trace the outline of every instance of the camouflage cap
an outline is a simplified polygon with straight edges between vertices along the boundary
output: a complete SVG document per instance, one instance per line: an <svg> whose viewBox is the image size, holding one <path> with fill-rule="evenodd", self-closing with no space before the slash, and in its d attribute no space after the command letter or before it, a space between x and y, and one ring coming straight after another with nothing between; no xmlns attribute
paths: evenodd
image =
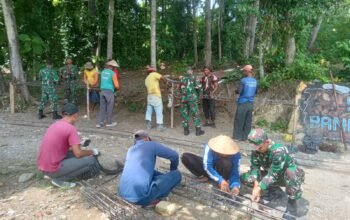
<svg viewBox="0 0 350 220"><path fill-rule="evenodd" d="M263 143L268 139L268 135L267 134L264 130L260 128L256 128L251 130L248 136L248 141L252 144L255 149L257 149L259 145Z"/></svg>

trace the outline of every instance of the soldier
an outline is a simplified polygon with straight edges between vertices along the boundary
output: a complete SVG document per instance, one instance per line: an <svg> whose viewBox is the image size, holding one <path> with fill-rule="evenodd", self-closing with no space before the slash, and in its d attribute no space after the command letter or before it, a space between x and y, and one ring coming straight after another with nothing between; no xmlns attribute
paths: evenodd
<svg viewBox="0 0 350 220"><path fill-rule="evenodd" d="M297 215L297 201L302 195L301 185L304 181L305 172L297 166L293 158L289 153L287 148L281 144L276 144L269 139L265 131L262 128L252 129L248 136L248 140L253 146L255 150L251 153L251 168L249 172L242 174L241 179L242 184L253 185L252 198L253 201L258 202L263 192L265 192L271 185L282 185L286 186L286 192L288 195L288 199L287 208L283 216L283 219L292 219L294 220Z"/></svg>
<svg viewBox="0 0 350 220"><path fill-rule="evenodd" d="M200 89L200 85L196 78L193 74L193 70L189 67L186 73L181 79L181 81L178 87L181 94L181 99L182 105L181 110L181 114L183 118L182 124L184 128L184 135L189 135L189 122L190 116L192 116L194 125L195 125L196 129L196 136L199 136L204 134L205 133L201 128L201 122L199 117L198 100L198 90Z"/></svg>
<svg viewBox="0 0 350 220"><path fill-rule="evenodd" d="M64 97L66 100L66 102L72 102L73 104L77 104L77 97L78 73L78 69L76 65L73 65L73 60L69 56L66 60L66 64L64 67L60 68L61 77L64 83Z"/></svg>
<svg viewBox="0 0 350 220"><path fill-rule="evenodd" d="M39 106L38 119L43 119L41 118L47 117L43 114L43 110L49 98L51 106L51 107L53 114L53 119L59 119L63 118L57 113L57 96L56 92L55 85L59 80L59 76L58 76L56 71L52 68L53 66L51 61L47 60L46 64L47 66L39 71L39 78L42 82L42 91L41 102Z"/></svg>

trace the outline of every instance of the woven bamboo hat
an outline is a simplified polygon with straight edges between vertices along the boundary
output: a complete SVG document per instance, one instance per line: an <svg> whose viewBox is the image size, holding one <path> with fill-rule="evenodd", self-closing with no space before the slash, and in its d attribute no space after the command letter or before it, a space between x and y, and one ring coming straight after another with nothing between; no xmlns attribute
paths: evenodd
<svg viewBox="0 0 350 220"><path fill-rule="evenodd" d="M210 139L208 143L209 148L214 151L220 154L227 155L232 155L238 153L240 149L239 150L239 146L228 136L224 135L220 135Z"/></svg>
<svg viewBox="0 0 350 220"><path fill-rule="evenodd" d="M106 65L115 67L119 67L119 65L115 60L111 60L107 62Z"/></svg>

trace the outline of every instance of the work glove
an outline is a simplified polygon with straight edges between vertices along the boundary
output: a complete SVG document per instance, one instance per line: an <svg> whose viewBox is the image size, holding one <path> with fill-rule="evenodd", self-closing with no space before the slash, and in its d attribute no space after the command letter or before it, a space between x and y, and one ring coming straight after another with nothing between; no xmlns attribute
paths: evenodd
<svg viewBox="0 0 350 220"><path fill-rule="evenodd" d="M98 156L100 154L98 150L96 149L92 149L93 153L94 156Z"/></svg>
<svg viewBox="0 0 350 220"><path fill-rule="evenodd" d="M80 144L81 144L81 146L85 147L89 146L89 145L91 141L90 139L83 139Z"/></svg>

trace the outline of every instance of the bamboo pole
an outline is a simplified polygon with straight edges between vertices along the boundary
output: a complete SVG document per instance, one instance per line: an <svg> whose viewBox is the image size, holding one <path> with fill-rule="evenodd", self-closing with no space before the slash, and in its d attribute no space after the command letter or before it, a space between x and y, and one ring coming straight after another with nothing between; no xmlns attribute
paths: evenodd
<svg viewBox="0 0 350 220"><path fill-rule="evenodd" d="M90 119L90 100L89 93L90 87L89 89L89 85L87 82L86 87L86 100L87 104L86 102L87 110L87 117L89 121Z"/></svg>
<svg viewBox="0 0 350 220"><path fill-rule="evenodd" d="M171 96L172 100L171 113L171 128L173 128L174 114L174 82L172 82L171 85Z"/></svg>
<svg viewBox="0 0 350 220"><path fill-rule="evenodd" d="M10 100L10 110L11 114L14 114L15 112L15 95L14 86L12 82L9 82L9 94L10 98L9 96Z"/></svg>
<svg viewBox="0 0 350 220"><path fill-rule="evenodd" d="M340 116L338 109L338 104L336 91L335 86L333 75L331 70L329 73L330 73L330 77L332 82L333 89L333 93L335 101L336 107L336 112L339 119L340 120L341 120ZM345 149L346 150L348 150L345 138L345 136L343 128L342 121L340 121L339 126L340 124L340 136Z"/></svg>

